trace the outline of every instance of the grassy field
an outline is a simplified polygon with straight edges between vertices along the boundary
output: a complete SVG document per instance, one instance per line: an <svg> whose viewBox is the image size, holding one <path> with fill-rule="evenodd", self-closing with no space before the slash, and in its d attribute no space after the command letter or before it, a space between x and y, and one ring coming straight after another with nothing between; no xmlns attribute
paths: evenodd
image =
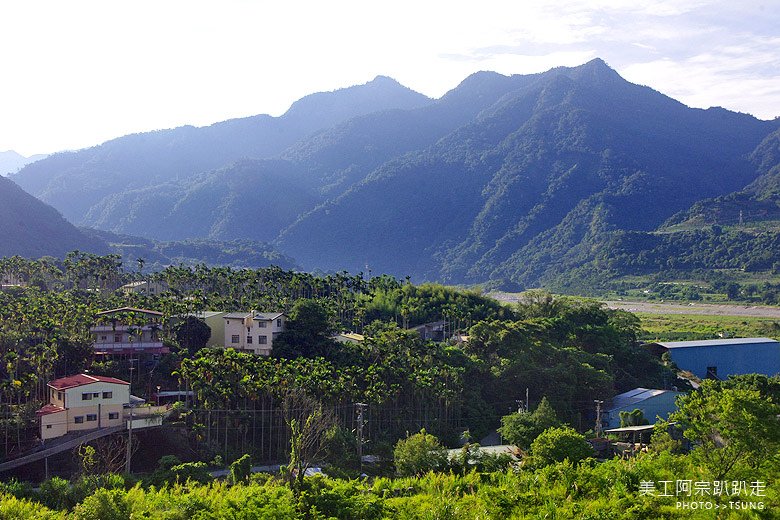
<svg viewBox="0 0 780 520"><path fill-rule="evenodd" d="M720 333L727 337L768 337L780 340L780 320L773 318L738 316L682 314L652 314L639 312L635 314L641 318L643 332L641 338L645 341L661 340L670 341L704 339L718 339Z"/></svg>

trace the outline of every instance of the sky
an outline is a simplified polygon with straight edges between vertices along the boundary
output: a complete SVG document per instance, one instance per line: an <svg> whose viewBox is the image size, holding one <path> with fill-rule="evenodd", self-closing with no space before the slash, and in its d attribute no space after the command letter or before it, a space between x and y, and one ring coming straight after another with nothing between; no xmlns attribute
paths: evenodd
<svg viewBox="0 0 780 520"><path fill-rule="evenodd" d="M347 1L173 0L8 0L0 3L0 148L27 155L88 147L126 134L191 124L201 126L232 118L260 114L281 115L296 100L308 94L365 83L380 74L436 99L456 86L473 71L490 70L505 74L529 74L560 66L576 66L599 56L628 81L651 87L692 107L720 106L768 120L780 116L780 4L775 0L708 1L704 0L553 0L410 1L404 0Z"/></svg>

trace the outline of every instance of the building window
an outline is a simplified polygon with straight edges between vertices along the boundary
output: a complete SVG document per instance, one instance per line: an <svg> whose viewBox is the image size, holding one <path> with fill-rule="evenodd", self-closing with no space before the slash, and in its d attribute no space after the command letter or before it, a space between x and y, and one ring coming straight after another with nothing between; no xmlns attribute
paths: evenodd
<svg viewBox="0 0 780 520"><path fill-rule="evenodd" d="M103 399L111 399L113 395L112 391L104 391L102 394Z"/></svg>
<svg viewBox="0 0 780 520"><path fill-rule="evenodd" d="M120 334L115 334L114 337L114 342L118 342L121 343L122 341L122 335Z"/></svg>
<svg viewBox="0 0 780 520"><path fill-rule="evenodd" d="M81 395L82 401L91 400L92 398L92 393L82 393L82 397Z"/></svg>
<svg viewBox="0 0 780 520"><path fill-rule="evenodd" d="M267 326L267 322L264 321L260 321L259 323L259 327L262 328L266 328Z"/></svg>
<svg viewBox="0 0 780 520"><path fill-rule="evenodd" d="M267 336L258 336L258 340L259 344L267 344Z"/></svg>
<svg viewBox="0 0 780 520"><path fill-rule="evenodd" d="M102 341L107 341L107 337L106 335L102 335L100 336L101 340Z"/></svg>
<svg viewBox="0 0 780 520"><path fill-rule="evenodd" d="M82 424L84 421L84 417L82 416L78 416L74 417L74 422L77 424Z"/></svg>
<svg viewBox="0 0 780 520"><path fill-rule="evenodd" d="M113 420L118 419L119 415L118 412L110 412L108 415L108 419L111 420Z"/></svg>
<svg viewBox="0 0 780 520"><path fill-rule="evenodd" d="M52 427L51 423L50 425L49 423L47 426L46 424L46 429L51 429Z"/></svg>
<svg viewBox="0 0 780 520"><path fill-rule="evenodd" d="M280 318L278 319L277 320L277 327L280 328L282 327L282 319Z"/></svg>
<svg viewBox="0 0 780 520"><path fill-rule="evenodd" d="M253 339L251 335L248 335L247 338L247 344L251 344L253 343Z"/></svg>
<svg viewBox="0 0 780 520"><path fill-rule="evenodd" d="M95 414L87 414L86 417L86 419L88 422L92 422L97 421L97 415Z"/></svg>
<svg viewBox="0 0 780 520"><path fill-rule="evenodd" d="M58 392L58 399L59 401L63 401L64 399L64 393L62 392Z"/></svg>
<svg viewBox="0 0 780 520"><path fill-rule="evenodd" d="M99 392L95 392L94 394L93 392L93 398L98 398L100 397L100 393Z"/></svg>
<svg viewBox="0 0 780 520"><path fill-rule="evenodd" d="M240 343L240 339L239 335L232 335L231 338L231 343L236 344Z"/></svg>

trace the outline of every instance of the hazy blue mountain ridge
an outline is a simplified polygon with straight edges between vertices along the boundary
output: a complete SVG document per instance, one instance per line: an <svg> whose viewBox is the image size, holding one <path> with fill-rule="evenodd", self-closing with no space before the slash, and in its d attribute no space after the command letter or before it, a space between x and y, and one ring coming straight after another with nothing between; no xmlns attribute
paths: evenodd
<svg viewBox="0 0 780 520"><path fill-rule="evenodd" d="M722 261L690 249L697 241L690 236L655 238L656 229L685 221L685 211L744 203L757 213L771 211L780 173L780 120L766 121L720 108L692 109L652 89L627 82L598 58L579 67L560 67L541 74L508 76L487 72L473 74L439 100L430 100L382 76L366 85L305 97L280 118L265 116L225 122L203 129L189 128L129 136L74 154L60 154L25 168L17 177L58 204L66 204L82 221L103 229L169 241L189 239L269 241L307 269L362 271L367 263L373 271L425 279L462 283L496 280L517 288L549 283L563 284L567 276L609 270L658 268L660 260L644 248L651 244L690 260L689 265ZM70 200L80 183L90 183L92 191ZM630 247L638 247L643 259L630 258ZM609 247L619 251L618 262L609 259ZM734 257L749 258L751 245ZM770 242L753 242L763 252Z"/></svg>

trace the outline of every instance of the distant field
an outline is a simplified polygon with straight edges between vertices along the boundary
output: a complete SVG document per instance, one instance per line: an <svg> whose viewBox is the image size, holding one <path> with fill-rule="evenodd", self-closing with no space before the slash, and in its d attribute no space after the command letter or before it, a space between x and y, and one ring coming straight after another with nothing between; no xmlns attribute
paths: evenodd
<svg viewBox="0 0 780 520"><path fill-rule="evenodd" d="M720 337L769 337L780 340L780 307L734 305L720 304L632 302L618 301L606 301L608 307L631 311L641 318L643 332L641 340L675 340L716 339Z"/></svg>
<svg viewBox="0 0 780 520"><path fill-rule="evenodd" d="M656 340L672 341L677 340L712 339L722 337L768 337L780 340L780 307L740 305L731 304L671 303L667 302L629 301L604 301L609 308L626 310L635 314L641 319L643 332L640 338L645 341ZM514 302L518 301L519 294L509 293L501 293L491 295L501 301Z"/></svg>
<svg viewBox="0 0 780 520"><path fill-rule="evenodd" d="M780 340L780 319L739 316L712 315L670 314L666 315L645 313L636 313L641 319L643 332L639 338L646 341L655 340L664 340L669 341L703 339L717 339L721 337L768 337Z"/></svg>

